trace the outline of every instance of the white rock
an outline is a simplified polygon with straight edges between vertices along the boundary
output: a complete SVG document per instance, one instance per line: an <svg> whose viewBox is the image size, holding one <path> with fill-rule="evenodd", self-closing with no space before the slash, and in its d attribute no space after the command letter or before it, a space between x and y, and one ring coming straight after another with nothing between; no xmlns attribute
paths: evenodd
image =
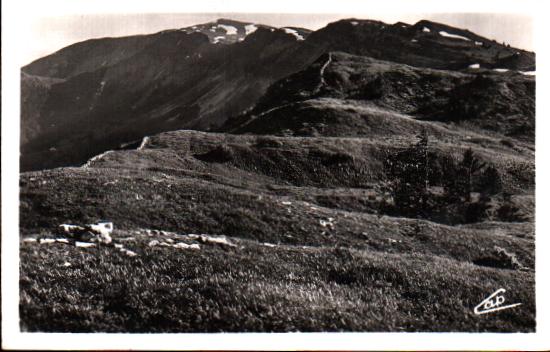
<svg viewBox="0 0 550 352"><path fill-rule="evenodd" d="M41 244L45 244L54 243L57 241L54 239L43 238L39 240L40 245Z"/></svg>
<svg viewBox="0 0 550 352"><path fill-rule="evenodd" d="M200 249L200 246L197 244L191 244L191 245L179 242L173 245L173 248L182 249L192 249L196 250Z"/></svg>
<svg viewBox="0 0 550 352"><path fill-rule="evenodd" d="M88 248L89 247L94 247L95 245L94 243L82 242L76 241L75 244L76 247Z"/></svg>
<svg viewBox="0 0 550 352"><path fill-rule="evenodd" d="M427 27L423 27L422 31L425 32L429 33L430 32L432 31L428 28Z"/></svg>
<svg viewBox="0 0 550 352"><path fill-rule="evenodd" d="M123 249L122 252L128 256L132 257L137 256L137 253L136 253L132 251L127 249Z"/></svg>
<svg viewBox="0 0 550 352"><path fill-rule="evenodd" d="M472 64L468 66L470 69L478 69L480 68L480 64L476 63L477 64Z"/></svg>
<svg viewBox="0 0 550 352"><path fill-rule="evenodd" d="M229 242L225 236L210 236L205 234L201 234L199 238L200 238L201 242L205 243L222 244L234 247L236 247L236 245L232 243Z"/></svg>
<svg viewBox="0 0 550 352"><path fill-rule="evenodd" d="M95 224L89 224L88 226L95 232L101 234L105 234L109 235L113 232L114 227L112 222L99 222Z"/></svg>

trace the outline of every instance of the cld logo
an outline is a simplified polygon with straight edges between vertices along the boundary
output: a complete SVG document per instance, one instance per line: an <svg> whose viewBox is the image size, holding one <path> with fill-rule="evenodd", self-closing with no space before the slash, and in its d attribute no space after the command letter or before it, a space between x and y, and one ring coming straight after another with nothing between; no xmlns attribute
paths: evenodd
<svg viewBox="0 0 550 352"><path fill-rule="evenodd" d="M517 303L509 305L503 306L501 305L506 301L503 294L507 290L500 288L484 300L478 305L474 309L474 313L477 315L485 314L496 311L512 308L520 305L523 303Z"/></svg>

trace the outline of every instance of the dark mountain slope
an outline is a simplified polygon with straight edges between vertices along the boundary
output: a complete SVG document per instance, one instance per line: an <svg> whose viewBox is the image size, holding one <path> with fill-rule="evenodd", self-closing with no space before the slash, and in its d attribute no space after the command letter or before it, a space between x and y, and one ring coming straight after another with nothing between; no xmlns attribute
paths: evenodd
<svg viewBox="0 0 550 352"><path fill-rule="evenodd" d="M22 68L23 72L33 75L43 76L55 78L67 78L87 72L95 71L103 67L111 66L126 59L131 57L141 51L158 38L160 34L153 35L145 35L116 38L105 38L93 39L71 45L43 58L38 59Z"/></svg>
<svg viewBox="0 0 550 352"><path fill-rule="evenodd" d="M371 21L345 20L339 21L311 34L298 28L277 29L266 26L247 24L222 19L217 22L144 36L100 39L76 44L24 67L23 72L33 75L64 78L58 84L39 87L27 84L22 84L22 112L22 170L38 169L83 163L87 158L104 151L157 132L187 128L204 130L222 124L231 116L235 116L254 106L272 83L307 67L321 56L322 60L310 67L311 78L300 76L300 80L317 84L307 89L315 90L325 76L334 89L347 91L358 88L360 83L355 81L361 74L348 78L342 63L340 73L331 64L325 75L318 75L324 63L323 53L337 50L424 67L459 69L478 63L483 67L508 67L514 69L534 69L534 54L506 47L464 31L433 23L422 22L414 26L399 23L391 25ZM470 40L451 38L438 34L444 30L455 35L469 35ZM408 109L421 104L410 100L397 112L410 113ZM501 65L500 60L517 52L518 58ZM375 81L371 90L381 89ZM223 33L226 39L213 40ZM524 129L530 130L532 126L526 122ZM379 81L385 85L400 84ZM425 26L434 29L425 33ZM504 126L505 133L512 133Z"/></svg>
<svg viewBox="0 0 550 352"><path fill-rule="evenodd" d="M24 146L30 141L35 140L42 132L44 121L40 118L40 114L47 100L51 90L52 85L62 83L63 79L39 76L31 75L21 72L21 115L26 117L21 119L21 145Z"/></svg>
<svg viewBox="0 0 550 352"><path fill-rule="evenodd" d="M517 138L533 143L535 118L535 82L534 77L512 72L503 73L481 69L469 69L461 72L425 69L341 53L332 52L323 56L308 68L273 84L254 109L246 114L231 120L221 129L238 133L281 134L343 136L370 136L374 133L384 135L418 133L418 122L413 119L432 120L461 125L476 133L496 133L504 136ZM433 125L427 127L433 135L442 135Z"/></svg>
<svg viewBox="0 0 550 352"><path fill-rule="evenodd" d="M83 162L83 157L88 157L147 134L186 127L205 128L225 117L239 112L252 105L265 89L269 83L292 72L303 60L300 54L295 54L296 38L281 31L260 29L249 35L246 41L231 46L210 44L206 36L199 33L169 32L163 34L145 50L126 60L105 68L73 77L51 89L41 109L23 117L23 124L33 126L26 121L41 120L40 138L35 138L22 146L23 156L22 169L49 167ZM25 94L32 97L32 91Z"/></svg>
<svg viewBox="0 0 550 352"><path fill-rule="evenodd" d="M332 23L310 35L307 41L312 44L323 47L325 51L340 51L363 56L421 67L456 70L466 68L470 65L478 63L481 67L494 68L505 68L528 71L535 70L535 57L533 53L503 45L465 30L429 21L421 21L412 26L400 22L391 25L378 21L349 19Z"/></svg>

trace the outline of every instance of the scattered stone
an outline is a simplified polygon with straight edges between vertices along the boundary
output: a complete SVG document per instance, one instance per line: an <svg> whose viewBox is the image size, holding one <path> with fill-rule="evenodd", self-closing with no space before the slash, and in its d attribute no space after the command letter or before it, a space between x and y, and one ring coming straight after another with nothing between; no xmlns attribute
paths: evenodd
<svg viewBox="0 0 550 352"><path fill-rule="evenodd" d="M228 241L226 237L224 236L211 236L204 234L199 235L189 234L188 236L189 238L198 240L203 243L207 243L216 244L226 245L232 247L236 247L236 245Z"/></svg>
<svg viewBox="0 0 550 352"><path fill-rule="evenodd" d="M40 244L44 244L55 243L56 241L55 239L43 238L42 237L39 241Z"/></svg>
<svg viewBox="0 0 550 352"><path fill-rule="evenodd" d="M269 243L265 242L267 243L262 243L263 246L264 244L264 246L272 248L277 246L277 245Z"/></svg>
<svg viewBox="0 0 550 352"><path fill-rule="evenodd" d="M200 248L201 247L197 244L191 244L191 245L179 242L180 243L177 243L172 246L173 248L184 249L192 249L199 250Z"/></svg>
<svg viewBox="0 0 550 352"><path fill-rule="evenodd" d="M330 218L324 219L320 219L319 222L322 227L326 227L332 229L334 228L334 218L328 217Z"/></svg>
<svg viewBox="0 0 550 352"><path fill-rule="evenodd" d="M150 241L148 245L149 247L153 247L158 245L161 243L157 240L154 240Z"/></svg>
<svg viewBox="0 0 550 352"><path fill-rule="evenodd" d="M88 248L89 247L95 247L95 245L94 243L84 242L76 241L75 244L76 247Z"/></svg>
<svg viewBox="0 0 550 352"><path fill-rule="evenodd" d="M24 240L23 238L23 242L28 242L26 243L33 242L37 242L37 239L35 238L25 238Z"/></svg>
<svg viewBox="0 0 550 352"><path fill-rule="evenodd" d="M126 249L123 249L120 251L128 256L132 257L137 256L137 253L134 252L130 250Z"/></svg>
<svg viewBox="0 0 550 352"><path fill-rule="evenodd" d="M72 264L68 262L66 262L62 265L65 267L69 267L73 265Z"/></svg>
<svg viewBox="0 0 550 352"><path fill-rule="evenodd" d="M94 224L90 224L83 226L68 224L61 224L58 228L59 232L77 240L84 241L93 241L108 244L112 242L111 234L113 230L113 223L106 221L101 221Z"/></svg>
<svg viewBox="0 0 550 352"><path fill-rule="evenodd" d="M117 240L121 242L126 242L135 241L135 237L126 237L124 238L118 238Z"/></svg>

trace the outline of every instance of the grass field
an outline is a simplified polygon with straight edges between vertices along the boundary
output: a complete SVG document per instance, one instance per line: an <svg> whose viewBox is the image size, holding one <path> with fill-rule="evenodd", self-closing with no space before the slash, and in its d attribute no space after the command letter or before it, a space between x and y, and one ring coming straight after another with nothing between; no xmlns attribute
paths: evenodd
<svg viewBox="0 0 550 352"><path fill-rule="evenodd" d="M372 249L353 249L342 247L263 244L257 241L231 238L229 242L237 246L200 243L200 249L178 249L170 247L147 245L154 239L161 242L169 238L178 242L193 243L186 236L171 234L148 234L144 231L119 232L118 241L137 253L136 257L129 257L111 247L83 249L64 244L22 243L21 309L22 327L24 331L117 332L319 331L534 331L534 273L530 270L521 271L480 266L464 261L411 251L394 253ZM524 303L520 307L482 316L473 314L473 307L502 286L507 286L507 300Z"/></svg>
<svg viewBox="0 0 550 352"><path fill-rule="evenodd" d="M505 184L527 215L523 222L490 221L452 226L425 220L392 216L378 212L381 196L377 184L384 176L377 172L380 142L363 139L241 137L184 131L167 133L151 139L144 150L113 152L86 168L68 168L22 174L21 183L21 326L24 331L187 332L262 331L535 331L533 194L529 174L515 172L518 165L531 165L530 157L503 151L492 161L499 164ZM79 248L71 244L32 242L26 239L56 238L52 231L61 223L85 224L105 218L115 222L114 243L136 253L131 257L114 246ZM506 303L523 303L519 307L483 315L474 315L473 308L498 288L506 288ZM202 160L209 150L216 150L221 139L232 145L229 162ZM354 157L343 167L326 161L345 151ZM309 156L315 155L311 167L296 173ZM286 173L270 172L277 163L288 168ZM203 239L189 234L208 234ZM225 236L226 243L215 236Z"/></svg>

